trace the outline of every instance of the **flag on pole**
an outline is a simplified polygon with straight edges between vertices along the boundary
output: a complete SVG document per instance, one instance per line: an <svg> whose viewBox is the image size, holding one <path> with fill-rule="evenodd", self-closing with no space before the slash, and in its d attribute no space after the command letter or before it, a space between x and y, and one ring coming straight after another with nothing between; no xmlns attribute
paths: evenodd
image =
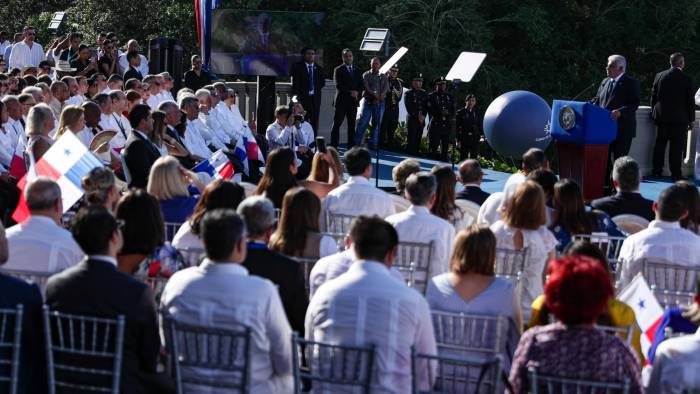
<svg viewBox="0 0 700 394"><path fill-rule="evenodd" d="M216 179L231 179L235 172L234 167L226 155L222 150L216 150L208 159L201 162L193 168L193 172L204 172Z"/></svg>
<svg viewBox="0 0 700 394"><path fill-rule="evenodd" d="M10 164L9 175L16 179L20 179L26 174L27 170L26 164L24 157L24 152L26 151L25 138L22 134L18 138L18 139L12 159Z"/></svg>
<svg viewBox="0 0 700 394"><path fill-rule="evenodd" d="M618 299L628 305L634 310L637 322L642 334L640 340L643 354L647 355L654 338L656 330L663 318L663 310L641 273L636 276L624 290L618 295Z"/></svg>
<svg viewBox="0 0 700 394"><path fill-rule="evenodd" d="M31 167L30 171L21 178L17 185L21 192L20 203L11 217L19 223L29 217L29 211L24 200L24 188L29 181L36 176L45 176L57 182L60 187L64 212L71 208L85 193L81 186L81 178L94 168L104 166L73 133L65 133L60 139L56 141L37 163Z"/></svg>
<svg viewBox="0 0 700 394"><path fill-rule="evenodd" d="M212 9L220 8L221 0L194 0L194 4L196 25L198 42L201 50L202 63L205 70L209 70L210 57L211 51L210 45L211 41L211 27Z"/></svg>

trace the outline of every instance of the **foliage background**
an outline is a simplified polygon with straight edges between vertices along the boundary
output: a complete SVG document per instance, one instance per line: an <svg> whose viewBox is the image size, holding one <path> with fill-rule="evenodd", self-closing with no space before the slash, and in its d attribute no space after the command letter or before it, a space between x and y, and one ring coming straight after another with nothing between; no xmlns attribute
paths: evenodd
<svg viewBox="0 0 700 394"><path fill-rule="evenodd" d="M222 0L223 8L310 11L326 12L323 35L324 61L328 73L340 60L340 52L343 47L357 48L367 27L387 27L391 29L395 45L409 47L409 52L401 63L401 75L407 80L413 72L422 72L427 80L445 74L460 51L486 52L489 56L472 82L455 87L459 99L469 91L477 94L482 107L503 92L519 89L534 91L548 101L554 98L590 97L603 77L606 58L609 54L618 53L628 57L629 73L642 81L644 102L648 98L650 87L655 73L667 67L669 53L680 51L686 55L687 70L695 81L700 81L700 56L696 42L700 17L700 2L696 0L481 0L307 0L289 1L267 0ZM0 29L15 32L28 23L38 28L38 41L47 46L52 41L46 28L53 12L67 9L69 25L87 35L87 41L93 42L98 31L116 31L123 45L128 38L136 38L144 45L148 39L158 36L182 39L188 53L196 52L193 0L6 0L0 11ZM356 50L356 62L362 66L368 61Z"/></svg>

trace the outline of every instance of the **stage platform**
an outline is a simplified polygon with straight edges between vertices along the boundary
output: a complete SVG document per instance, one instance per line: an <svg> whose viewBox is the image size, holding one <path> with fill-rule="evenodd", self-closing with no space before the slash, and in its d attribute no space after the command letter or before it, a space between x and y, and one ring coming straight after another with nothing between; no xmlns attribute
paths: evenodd
<svg viewBox="0 0 700 394"><path fill-rule="evenodd" d="M451 164L419 157L415 157L388 151L380 151L380 156L379 187L394 187L391 177L391 172L394 166L406 158L413 158L419 161L422 168L429 171L435 164ZM644 197L655 201L661 191L673 183L667 176L662 178L649 178L643 179L640 190ZM485 177L482 185L482 189L490 193L502 191L506 181L510 174L496 171L488 169L484 169ZM344 148L342 146L339 151L344 152ZM458 184L458 191L462 186ZM455 164L455 171L458 169Z"/></svg>

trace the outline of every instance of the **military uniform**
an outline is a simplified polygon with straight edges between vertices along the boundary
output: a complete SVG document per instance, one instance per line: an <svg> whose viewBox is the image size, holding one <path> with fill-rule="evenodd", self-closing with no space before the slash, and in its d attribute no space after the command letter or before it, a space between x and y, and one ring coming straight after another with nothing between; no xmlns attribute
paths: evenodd
<svg viewBox="0 0 700 394"><path fill-rule="evenodd" d="M394 137L395 131L398 125L399 111L399 103L403 96L403 82L400 78L393 79L389 78L389 91L385 100L385 107L380 130L380 146L386 149L392 147L394 142Z"/></svg>
<svg viewBox="0 0 700 394"><path fill-rule="evenodd" d="M455 100L453 95L445 91L440 92L436 90L428 95L427 102L427 110L430 115L430 123L428 127L428 133L431 156L436 159L447 161L447 154L450 141L451 121L455 114ZM442 78L436 80L436 85L446 83L446 79ZM438 156L438 147L440 147L440 153Z"/></svg>
<svg viewBox="0 0 700 394"><path fill-rule="evenodd" d="M414 155L418 154L424 126L425 116L427 113L427 100L428 94L424 89L412 89L406 92L404 96L404 101L408 115L407 118L407 143L406 150L408 154ZM420 74L411 79L414 80L424 80Z"/></svg>
<svg viewBox="0 0 700 394"><path fill-rule="evenodd" d="M459 148L462 160L466 159L468 153L470 158L475 159L477 156L480 138L483 133L482 129L481 118L477 112L475 107L471 110L465 106L456 112L456 135L460 145Z"/></svg>

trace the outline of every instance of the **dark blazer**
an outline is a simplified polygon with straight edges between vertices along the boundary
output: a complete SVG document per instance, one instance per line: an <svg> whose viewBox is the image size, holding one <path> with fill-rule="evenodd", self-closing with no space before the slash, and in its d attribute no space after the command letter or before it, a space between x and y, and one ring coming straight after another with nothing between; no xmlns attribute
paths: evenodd
<svg viewBox="0 0 700 394"><path fill-rule="evenodd" d="M639 193L619 192L615 195L593 200L590 204L592 208L600 210L606 213L611 217L623 214L633 214L644 218L650 221L655 219L655 215L652 209L653 201L646 199Z"/></svg>
<svg viewBox="0 0 700 394"><path fill-rule="evenodd" d="M187 148L184 141L184 137L186 128L186 117L184 113L182 113L183 117L178 125L174 128L168 125L165 129L167 134L177 141L183 147L187 150ZM176 158L184 168L188 169L192 169L197 163L188 156L184 157L176 156Z"/></svg>
<svg viewBox="0 0 700 394"><path fill-rule="evenodd" d="M246 259L243 264L250 274L268 279L278 286L279 294L292 329L303 336L305 315L308 304L308 296L305 287L303 265L281 254L268 250L265 245L249 243Z"/></svg>
<svg viewBox="0 0 700 394"><path fill-rule="evenodd" d="M348 102L353 102L357 107L363 89L362 72L353 64L352 74L348 71L347 67L344 63L334 68L333 74L336 90L334 101L334 106L341 106ZM357 98L353 98L350 93L353 89L358 92Z"/></svg>
<svg viewBox="0 0 700 394"><path fill-rule="evenodd" d="M122 367L122 393L146 393L161 392L162 388L156 382L156 373L157 359L160 349L160 342L155 302L152 290L144 283L118 270L112 263L104 261L86 258L82 262L51 277L47 283L46 294L46 303L51 310L68 313L113 318L119 315L125 315L126 323Z"/></svg>
<svg viewBox="0 0 700 394"><path fill-rule="evenodd" d="M204 70L201 71L199 77L194 70L190 70L184 73L184 83L185 87L189 88L196 92L199 89L203 88L203 87L212 83L211 78L208 72Z"/></svg>
<svg viewBox="0 0 700 394"><path fill-rule="evenodd" d="M640 103L640 86L639 81L629 76L625 73L619 78L610 95L606 94L609 84L613 82L611 78L605 78L602 82L595 97L592 99L592 103L609 110L619 110L621 114L617 121L617 139L622 140L630 139L636 136L636 111Z"/></svg>
<svg viewBox="0 0 700 394"><path fill-rule="evenodd" d="M690 77L685 74L681 69L673 67L657 74L654 80L651 97L652 118L657 123L667 123L688 124L694 121L695 117L695 111L694 94Z"/></svg>
<svg viewBox="0 0 700 394"><path fill-rule="evenodd" d="M456 194L456 199L459 199L471 201L481 206L486 199L491 195L484 191L478 186L466 186L463 190Z"/></svg>
<svg viewBox="0 0 700 394"><path fill-rule="evenodd" d="M23 305L23 313L19 379L19 394L43 393L47 390L45 354L42 319L42 297L38 286L0 273L0 308L15 309L18 304ZM0 353L4 357L9 355L9 351L5 352L3 348ZM8 387L4 383L0 387Z"/></svg>
<svg viewBox="0 0 700 394"><path fill-rule="evenodd" d="M309 96L308 85L308 71L306 63L303 60L292 65L291 69L292 83L292 91L293 95L297 95L300 99ZM323 68L314 63L313 67L314 89L314 96L320 97L322 88L325 86L325 80Z"/></svg>
<svg viewBox="0 0 700 394"><path fill-rule="evenodd" d="M151 141L147 140L137 132L133 131L126 141L125 147L122 153L124 156L124 160L131 176L131 182L128 187L144 188L146 187L150 170L154 162L160 157L160 153Z"/></svg>
<svg viewBox="0 0 700 394"><path fill-rule="evenodd" d="M138 79L140 82L143 78L143 75L136 69L132 68L134 67L129 67L127 71L126 70L123 76L123 81L125 82L133 78Z"/></svg>

